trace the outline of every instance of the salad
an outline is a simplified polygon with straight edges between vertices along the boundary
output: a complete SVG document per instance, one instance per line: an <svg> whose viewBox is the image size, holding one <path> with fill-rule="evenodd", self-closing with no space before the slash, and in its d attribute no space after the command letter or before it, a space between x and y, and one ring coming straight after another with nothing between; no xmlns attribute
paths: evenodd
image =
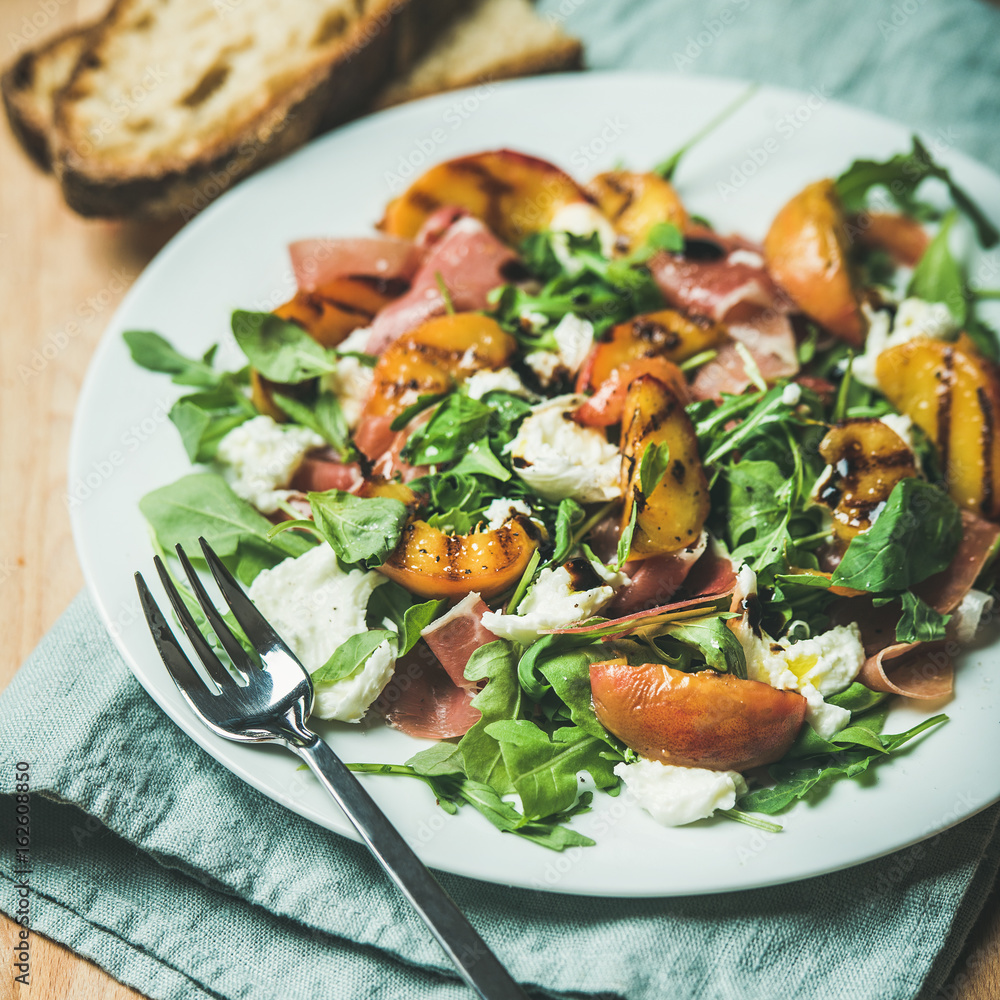
<svg viewBox="0 0 1000 1000"><path fill-rule="evenodd" d="M189 358L154 331L125 333L134 362L188 388L169 413L195 470L140 502L160 555L205 536L313 676L318 718L387 725L432 743L400 764L353 763L353 769L424 780L445 810L471 805L502 830L554 849L593 843L568 823L601 793L628 791L657 821L673 827L716 815L775 830L769 819L826 782L860 774L947 719L935 714L904 734L883 732L892 696L935 701L952 692L955 656L989 613L1000 530L1000 344L980 313L993 292L969 285L959 243L997 244L997 230L915 137L912 150L881 162L863 160L790 196L761 241L718 232L686 206L671 181L678 155L651 171L609 170L582 184L548 161L505 149L439 163L387 205L376 236L298 241L289 248L298 291L272 312L235 310L231 333L246 362L238 371L219 368L215 350Z"/></svg>

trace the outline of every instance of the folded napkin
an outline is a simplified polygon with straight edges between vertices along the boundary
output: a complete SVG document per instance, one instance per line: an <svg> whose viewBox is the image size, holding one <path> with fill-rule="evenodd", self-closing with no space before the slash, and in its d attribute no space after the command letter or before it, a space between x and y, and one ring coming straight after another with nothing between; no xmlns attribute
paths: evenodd
<svg viewBox="0 0 1000 1000"><path fill-rule="evenodd" d="M28 761L32 780L30 904L33 929L64 943L155 1000L353 1000L364 997L469 998L421 924L362 848L298 817L251 789L200 750L155 706L126 669L85 596L79 597L0 699L0 908L9 914L17 906L11 828L15 761ZM732 894L665 900L590 899L516 890L443 875L442 882L514 975L543 996L703 1000L881 1000L935 997L941 988L995 880L1000 858L997 807L934 839L871 864L790 886ZM740 0L544 0L540 8L586 40L590 66L732 75L823 92L914 124L1000 168L1000 136L995 127L996 80L1000 77L1000 11L978 0L814 3Z"/></svg>
<svg viewBox="0 0 1000 1000"><path fill-rule="evenodd" d="M84 594L77 599L0 698L0 811L5 839L12 827L15 763L28 761L31 775L31 918L33 930L63 942L155 1000L356 1000L365 996L468 1000L469 995L421 923L363 848L300 818L252 789L203 752L161 712L129 673ZM734 894L663 900L592 899L513 889L442 874L442 883L515 976L545 996L721 1000L893 1000L933 994L944 981L992 886L1000 860L999 812L996 807L929 841L884 860L794 885ZM17 904L12 850L4 849L0 907L9 914Z"/></svg>

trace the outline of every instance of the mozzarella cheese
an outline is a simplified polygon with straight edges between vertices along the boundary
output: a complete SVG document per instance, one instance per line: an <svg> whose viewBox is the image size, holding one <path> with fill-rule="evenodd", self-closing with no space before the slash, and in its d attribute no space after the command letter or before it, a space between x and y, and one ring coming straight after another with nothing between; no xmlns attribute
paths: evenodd
<svg viewBox="0 0 1000 1000"><path fill-rule="evenodd" d="M470 398L478 400L491 391L503 391L529 399L536 398L524 385L517 373L508 367L495 370L482 370L474 372L464 383L465 391Z"/></svg>
<svg viewBox="0 0 1000 1000"><path fill-rule="evenodd" d="M535 373L543 386L549 386L563 367L561 356L556 352L544 350L535 350L524 355L524 361Z"/></svg>
<svg viewBox="0 0 1000 1000"><path fill-rule="evenodd" d="M569 312L560 321L552 332L558 346L558 354L562 364L572 376L579 370L593 346L594 340L594 327L589 321L582 319Z"/></svg>
<svg viewBox="0 0 1000 1000"><path fill-rule="evenodd" d="M260 415L234 428L219 443L215 459L222 467L223 474L234 492L264 513L273 513L290 494L286 488L309 449L324 447L326 441L309 429L294 425L280 425L269 416Z"/></svg>
<svg viewBox="0 0 1000 1000"><path fill-rule="evenodd" d="M583 201L576 201L563 206L554 213L549 228L554 233L567 233L580 236L598 235L602 254L609 258L613 255L617 235L611 223L594 205ZM553 241L553 251L562 264L569 269L575 267L566 251L564 242L557 239Z"/></svg>
<svg viewBox="0 0 1000 1000"><path fill-rule="evenodd" d="M958 328L948 307L942 303L931 303L915 298L908 298L899 303L894 320L888 311L875 311L866 303L861 307L869 323L864 352L854 358L851 369L852 377L870 388L880 388L875 372L877 359L883 351L918 337L946 339L956 332Z"/></svg>
<svg viewBox="0 0 1000 1000"><path fill-rule="evenodd" d="M349 428L355 428L370 394L374 378L374 369L364 364L357 357L341 357L336 362L336 369L323 376L322 382L324 388L332 392L337 398Z"/></svg>
<svg viewBox="0 0 1000 1000"><path fill-rule="evenodd" d="M800 402L802 393L801 387L798 383L792 382L785 386L782 392L781 401L785 406L794 407Z"/></svg>
<svg viewBox="0 0 1000 1000"><path fill-rule="evenodd" d="M521 499L512 499L499 498L492 501L482 513L487 522L487 530L496 530L501 527L516 514L522 514L530 518L532 514L531 508Z"/></svg>
<svg viewBox="0 0 1000 1000"><path fill-rule="evenodd" d="M618 448L609 442L601 429L579 426L570 417L570 413L584 401L584 397L569 395L555 398L535 407L521 424L516 436L505 448L513 456L515 471L534 490L547 499L555 501L568 497L584 502L599 502L612 500L622 496L620 482L621 458Z"/></svg>
<svg viewBox="0 0 1000 1000"><path fill-rule="evenodd" d="M982 621L983 616L991 612L995 599L989 594L973 588L969 590L955 610L953 618L950 625L959 643L965 645L973 641Z"/></svg>
<svg viewBox="0 0 1000 1000"><path fill-rule="evenodd" d="M614 596L615 591L630 581L624 573L616 573L596 564L591 565L605 581L604 585L583 591L574 590L572 574L563 566L543 569L535 583L523 598L516 614L503 614L499 612L485 612L481 619L484 626L497 637L509 639L524 644L532 643L543 630L561 627L591 617Z"/></svg>
<svg viewBox="0 0 1000 1000"><path fill-rule="evenodd" d="M322 543L299 557L286 559L271 569L260 572L249 588L249 597L311 674L317 671L346 639L367 629L366 612L370 594L386 579L375 571L341 570L332 548ZM322 718L358 722L392 676L395 660L394 650L388 640L378 647L362 668L354 675L329 684L317 684L314 713Z"/></svg>
<svg viewBox="0 0 1000 1000"><path fill-rule="evenodd" d="M860 671L866 657L857 623L836 627L817 636L792 643L786 638L776 640L756 635L745 621L734 621L734 631L746 654L748 679L760 681L780 690L798 691L807 701L806 719L819 735L828 738L844 727L850 718L849 710L828 704L823 696L840 692L851 684ZM738 577L738 591L750 595L756 592L756 579L751 568L743 566Z"/></svg>
<svg viewBox="0 0 1000 1000"><path fill-rule="evenodd" d="M679 826L709 817L718 809L731 809L737 798L748 790L742 775L734 771L716 771L699 768L679 767L645 759L630 764L620 763L614 767L614 773L624 781L631 797L658 822L665 826Z"/></svg>

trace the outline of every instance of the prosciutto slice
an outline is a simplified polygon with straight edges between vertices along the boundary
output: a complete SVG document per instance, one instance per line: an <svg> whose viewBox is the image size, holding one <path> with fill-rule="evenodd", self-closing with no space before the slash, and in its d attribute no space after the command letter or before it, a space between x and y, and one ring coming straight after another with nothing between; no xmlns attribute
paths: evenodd
<svg viewBox="0 0 1000 1000"><path fill-rule="evenodd" d="M410 291L381 310L369 328L368 353L379 355L397 338L432 317L446 313L446 303L438 284L438 275L447 290L456 311L470 311L486 308L487 292L507 282L503 269L521 265L513 251L497 239L482 222L466 215L453 223L431 247L414 277Z"/></svg>
<svg viewBox="0 0 1000 1000"><path fill-rule="evenodd" d="M413 242L389 237L309 239L294 242L288 247L298 290L312 294L336 279L352 276L374 277L387 282L409 282L420 262L421 252Z"/></svg>
<svg viewBox="0 0 1000 1000"><path fill-rule="evenodd" d="M415 429L428 421L432 411L428 410L416 416L405 428L395 432L390 427L396 415L363 415L354 435L354 444L371 463L372 474L390 480L398 475L403 482L409 482L425 474L428 467L410 465L401 458L401 454L410 436Z"/></svg>
<svg viewBox="0 0 1000 1000"><path fill-rule="evenodd" d="M398 661L392 678L374 705L375 710L381 714L389 725L413 737L438 740L462 736L481 718L481 713L470 704L475 691L457 685L439 663L426 643L418 642L411 652Z"/></svg>
<svg viewBox="0 0 1000 1000"><path fill-rule="evenodd" d="M959 605L977 579L990 555L1000 540L1000 526L985 520L966 510L962 510L963 537L956 555L946 569L928 578L913 589L924 600L942 614L951 612Z"/></svg>
<svg viewBox="0 0 1000 1000"><path fill-rule="evenodd" d="M457 686L476 691L478 683L465 678L465 668L473 653L479 648L498 638L482 624L482 614L490 610L479 593L472 592L444 615L429 625L422 633L422 637L448 675Z"/></svg>
<svg viewBox="0 0 1000 1000"><path fill-rule="evenodd" d="M953 692L954 665L943 643L930 644L915 643L911 644L892 644L869 656L862 667L857 679L871 690L924 700L946 697Z"/></svg>
<svg viewBox="0 0 1000 1000"><path fill-rule="evenodd" d="M690 546L681 550L625 564L623 570L630 578L630 584L620 589L601 614L611 617L618 617L660 606L677 592L693 567L703 555L707 546L707 533L702 532L700 538Z"/></svg>
<svg viewBox="0 0 1000 1000"><path fill-rule="evenodd" d="M314 492L324 492L334 489L356 493L365 482L362 470L358 462L344 463L333 457L307 455L301 462L290 483L290 488L303 493Z"/></svg>

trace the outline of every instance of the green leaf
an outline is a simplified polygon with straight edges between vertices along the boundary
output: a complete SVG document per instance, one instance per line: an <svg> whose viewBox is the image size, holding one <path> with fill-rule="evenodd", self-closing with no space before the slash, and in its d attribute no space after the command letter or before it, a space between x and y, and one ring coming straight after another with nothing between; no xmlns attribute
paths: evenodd
<svg viewBox="0 0 1000 1000"><path fill-rule="evenodd" d="M949 171L935 162L918 137L914 134L912 151L908 154L897 154L886 161L856 160L836 181L837 191L847 212L857 212L866 208L868 195L872 188L883 187L895 203L912 216L926 214L924 206L916 200L916 191L927 178L937 178L945 183L955 205L973 221L981 245L987 248L994 246L1000 239L997 229L963 189L953 182Z"/></svg>
<svg viewBox="0 0 1000 1000"><path fill-rule="evenodd" d="M248 503L235 495L222 477L212 473L196 473L153 491L140 499L140 509L163 547L169 550L180 543L192 558L197 558L200 551L199 536L203 536L221 558L238 567L240 579L247 584L259 569L274 565L289 556L298 556L312 548L314 543L300 535L288 532L271 539L269 533L273 525Z"/></svg>
<svg viewBox="0 0 1000 1000"><path fill-rule="evenodd" d="M902 593L902 614L896 626L896 642L930 642L942 640L946 637L946 627L952 616L940 613L910 591Z"/></svg>
<svg viewBox="0 0 1000 1000"><path fill-rule="evenodd" d="M725 617L716 616L671 623L662 632L681 643L697 650L702 656L709 667L720 672L728 672L741 679L747 679L747 667L744 649L735 635L727 626Z"/></svg>
<svg viewBox="0 0 1000 1000"><path fill-rule="evenodd" d="M506 613L511 614L515 613L534 578L540 562L540 554L537 547L533 552L509 601L506 608Z"/></svg>
<svg viewBox="0 0 1000 1000"><path fill-rule="evenodd" d="M214 348L209 351L203 360L189 358L179 352L162 336L152 331L129 330L123 336L134 362L147 370L172 374L174 383L209 388L216 387L226 374L214 370L210 361L214 356Z"/></svg>
<svg viewBox="0 0 1000 1000"><path fill-rule="evenodd" d="M571 498L564 498L559 504L556 516L554 549L549 561L554 564L562 564L568 557L573 545L574 529L583 523L586 513L583 507L576 501Z"/></svg>
<svg viewBox="0 0 1000 1000"><path fill-rule="evenodd" d="M406 764L422 775L434 776L449 775L465 775L465 766L463 756L457 744L446 741L441 741L424 750L420 751L408 760Z"/></svg>
<svg viewBox="0 0 1000 1000"><path fill-rule="evenodd" d="M405 504L395 499L379 497L361 498L337 489L321 493L311 492L308 497L316 526L343 563L370 569L380 566L397 545L408 514Z"/></svg>
<svg viewBox="0 0 1000 1000"><path fill-rule="evenodd" d="M482 439L469 445L465 454L461 459L450 471L459 475L479 474L488 476L501 482L505 482L511 479L511 474L496 457L491 448L488 440Z"/></svg>
<svg viewBox="0 0 1000 1000"><path fill-rule="evenodd" d="M465 676L470 681L487 681L486 686L472 699L472 705L481 712L482 718L463 736L458 745L465 763L465 773L471 779L485 783L503 795L513 790L498 743L487 731L487 727L493 722L518 718L521 710L521 690L517 681L517 659L512 642L498 640L476 649L466 665Z"/></svg>
<svg viewBox="0 0 1000 1000"><path fill-rule="evenodd" d="M853 538L832 577L832 584L872 592L903 591L947 567L954 557L962 537L961 516L955 503L940 489L917 478L906 478L897 483L877 520L871 528Z"/></svg>
<svg viewBox="0 0 1000 1000"><path fill-rule="evenodd" d="M311 674L315 686L326 686L351 677L361 670L374 651L387 639L394 638L394 633L383 629L357 633L345 640L322 666Z"/></svg>
<svg viewBox="0 0 1000 1000"><path fill-rule="evenodd" d="M640 461L639 472L640 489L644 497L648 498L662 480L669 466L670 448L666 442L649 444L643 451Z"/></svg>
<svg viewBox="0 0 1000 1000"><path fill-rule="evenodd" d="M255 411L249 401L244 399L246 405L236 404L227 391L187 395L175 402L169 413L170 420L177 428L189 460L194 463L211 461L215 456L220 441L232 430L254 416Z"/></svg>
<svg viewBox="0 0 1000 1000"><path fill-rule="evenodd" d="M301 327L272 313L235 310L232 316L232 330L237 343L246 355L252 367L271 381L288 384L296 384L335 370L334 357Z"/></svg>
<svg viewBox="0 0 1000 1000"><path fill-rule="evenodd" d="M601 740L617 751L620 747L617 740L608 733L599 721L593 708L590 678L590 664L606 657L607 649L599 645L589 645L584 649L558 653L550 652L559 646L558 639L567 637L551 635L541 641L551 640L542 653L533 657L532 668L541 674L567 709L572 723L588 734ZM522 661L541 643L535 643L522 657ZM520 677L521 669L519 661L518 673Z"/></svg>
<svg viewBox="0 0 1000 1000"><path fill-rule="evenodd" d="M790 539L789 528L791 514L788 494L789 480L774 462L744 460L726 468L724 485L725 507L727 518L725 528L726 539L736 563L745 562L751 565L760 576L772 568L787 569L785 558L786 547Z"/></svg>
<svg viewBox="0 0 1000 1000"><path fill-rule="evenodd" d="M559 727L550 736L531 721L519 719L494 722L486 727L486 732L499 743L507 771L520 798L525 816L530 819L540 819L571 807L576 800L579 790L578 771L587 770L599 788L617 787L619 780L613 773L614 765L622 760L621 755L609 750L607 743L574 726Z"/></svg>
<svg viewBox="0 0 1000 1000"><path fill-rule="evenodd" d="M348 424L336 395L328 391L322 391L317 397L314 404L310 406L295 398L286 394L275 392L272 395L275 402L293 421L312 430L323 438L337 453L341 460L353 458L355 453L351 440Z"/></svg>
<svg viewBox="0 0 1000 1000"><path fill-rule="evenodd" d="M826 697L827 703L849 710L854 717L866 711L889 698L886 693L873 691L859 682L854 682L845 690Z"/></svg>
<svg viewBox="0 0 1000 1000"><path fill-rule="evenodd" d="M966 282L962 269L952 254L949 245L949 235L956 216L954 212L950 212L943 221L939 231L931 241L914 270L906 294L931 302L945 303L960 327L965 322L968 309L966 297Z"/></svg>
<svg viewBox="0 0 1000 1000"><path fill-rule="evenodd" d="M446 607L448 602L444 600L429 600L419 604L413 604L405 611L399 635L399 656L403 656L413 648L420 639L422 631L430 625Z"/></svg>
<svg viewBox="0 0 1000 1000"><path fill-rule="evenodd" d="M417 400L406 408L397 416L393 420L390 425L390 430L394 432L404 430L415 416L437 403L445 397L448 393L433 393L418 396Z"/></svg>
<svg viewBox="0 0 1000 1000"><path fill-rule="evenodd" d="M492 410L488 405L458 393L447 397L437 408L430 420L412 434L404 450L404 457L413 465L447 465L460 459L471 445L486 436L492 415Z"/></svg>

